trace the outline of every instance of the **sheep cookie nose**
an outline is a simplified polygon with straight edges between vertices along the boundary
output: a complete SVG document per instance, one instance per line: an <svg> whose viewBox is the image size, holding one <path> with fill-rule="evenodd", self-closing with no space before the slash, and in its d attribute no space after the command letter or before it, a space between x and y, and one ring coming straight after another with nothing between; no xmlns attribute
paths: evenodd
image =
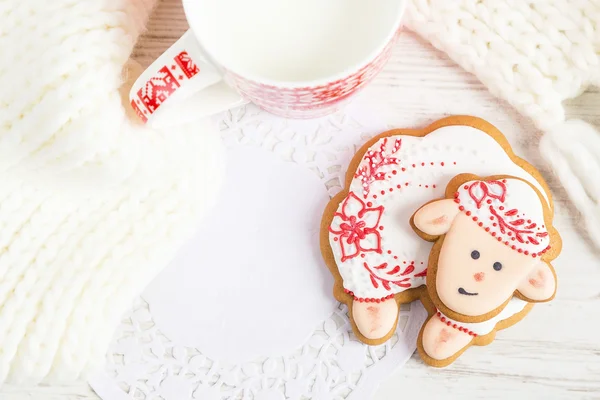
<svg viewBox="0 0 600 400"><path fill-rule="evenodd" d="M475 281L480 282L484 280L485 274L482 272L477 272L479 273L475 273L474 276Z"/></svg>

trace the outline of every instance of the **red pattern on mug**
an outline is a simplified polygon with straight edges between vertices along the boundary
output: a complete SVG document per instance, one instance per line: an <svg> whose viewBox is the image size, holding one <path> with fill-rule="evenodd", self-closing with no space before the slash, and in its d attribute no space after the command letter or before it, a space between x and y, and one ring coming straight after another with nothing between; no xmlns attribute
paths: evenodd
<svg viewBox="0 0 600 400"><path fill-rule="evenodd" d="M148 111L145 111L147 110L142 111L137 103L140 100L136 99L132 99L134 100L131 100L131 105L134 110L143 123L146 123L147 121L147 117L143 114Z"/></svg>
<svg viewBox="0 0 600 400"><path fill-rule="evenodd" d="M197 65L189 55L187 51L181 51L175 58L176 62L183 71L188 79L192 77L201 71Z"/></svg>
<svg viewBox="0 0 600 400"><path fill-rule="evenodd" d="M181 86L167 66L163 66L154 77L150 78L142 88L137 92L138 96L149 111L152 113L170 96Z"/></svg>
<svg viewBox="0 0 600 400"><path fill-rule="evenodd" d="M174 64L161 66L157 73L145 82L137 92L137 96L131 100L131 105L144 123L148 121L148 116L154 113L162 104L166 100L178 89L185 80L190 79L200 72L198 65L191 57L187 51L183 50L173 58ZM142 111L141 105L142 103L145 107Z"/></svg>

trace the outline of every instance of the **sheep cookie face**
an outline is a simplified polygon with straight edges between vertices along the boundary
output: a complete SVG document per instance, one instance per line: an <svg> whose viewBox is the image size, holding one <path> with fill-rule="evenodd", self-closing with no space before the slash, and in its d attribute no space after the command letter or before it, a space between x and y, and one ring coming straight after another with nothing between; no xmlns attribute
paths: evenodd
<svg viewBox="0 0 600 400"><path fill-rule="evenodd" d="M514 292L531 271L537 262L531 257L515 251L489 234L469 217L462 213L458 213L455 218L450 229L446 235L439 255L436 282L436 287L439 298L449 308L464 315L473 316L481 315L499 307L513 296Z"/></svg>
<svg viewBox="0 0 600 400"><path fill-rule="evenodd" d="M556 285L555 275L552 266L542 259L550 246L551 239L545 217L544 201L530 184L516 178L509 179L467 181L456 190L453 197L428 203L416 212L413 218L414 226L431 240L442 240L438 253L434 257L431 277L435 283L435 287L430 288L445 307L454 312L469 317L480 317L490 313L497 314L515 294L530 302L548 301L554 296Z"/></svg>

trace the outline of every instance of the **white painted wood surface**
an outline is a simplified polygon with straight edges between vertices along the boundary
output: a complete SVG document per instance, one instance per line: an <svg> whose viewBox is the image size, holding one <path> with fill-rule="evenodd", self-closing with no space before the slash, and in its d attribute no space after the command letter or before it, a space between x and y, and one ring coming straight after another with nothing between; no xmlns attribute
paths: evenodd
<svg viewBox="0 0 600 400"><path fill-rule="evenodd" d="M600 399L600 252L595 250L580 227L582 218L570 204L564 191L542 162L537 147L541 133L503 101L495 99L477 79L464 71L428 44L407 32L396 46L392 59L365 95L385 97L397 112L397 127L421 127L440 117L452 114L472 114L486 119L502 130L509 139L517 153L539 167L552 188L556 204L556 224L564 239L563 253L555 264L559 278L559 289L556 299L549 304L537 306L525 320L508 330L501 332L494 343L484 348L470 348L453 366L440 370L426 367L415 354L404 368L397 371L382 384L375 398L385 400L414 397L456 399L484 398L489 399L523 398L534 399ZM134 58L144 65L148 64L178 38L187 28L179 0L163 0L155 12L134 54ZM0 389L0 400L35 400L98 399L85 382L66 386L17 387L8 385ZM569 117L583 119L600 127L600 89L592 89L567 104Z"/></svg>

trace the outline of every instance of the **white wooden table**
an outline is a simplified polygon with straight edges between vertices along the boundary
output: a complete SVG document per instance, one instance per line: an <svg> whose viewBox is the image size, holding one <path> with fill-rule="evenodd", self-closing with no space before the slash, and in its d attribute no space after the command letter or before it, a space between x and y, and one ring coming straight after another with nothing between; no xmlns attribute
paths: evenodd
<svg viewBox="0 0 600 400"><path fill-rule="evenodd" d="M373 84L373 93L386 98L397 111L397 127L421 127L443 116L453 114L472 114L486 119L502 130L512 143L516 153L528 159L541 170L552 188L556 204L555 225L560 229L564 243L563 253L555 264L559 278L559 289L556 299L550 304L537 306L525 320L508 330L501 332L493 344L483 348L471 348L453 366L440 370L426 367L415 354L404 368L398 370L382 384L375 398L385 400L414 397L456 399L557 398L580 399L600 399L600 252L594 249L581 227L581 217L569 202L563 189L544 165L536 148L541 133L507 104L492 97L482 84L424 41L407 32L399 42L389 63ZM155 12L133 57L146 66L188 29L179 0L163 0ZM85 382L66 386L17 387L8 385L0 389L0 400L17 400L98 399ZM569 117L583 119L600 127L600 89L593 89L567 104Z"/></svg>

